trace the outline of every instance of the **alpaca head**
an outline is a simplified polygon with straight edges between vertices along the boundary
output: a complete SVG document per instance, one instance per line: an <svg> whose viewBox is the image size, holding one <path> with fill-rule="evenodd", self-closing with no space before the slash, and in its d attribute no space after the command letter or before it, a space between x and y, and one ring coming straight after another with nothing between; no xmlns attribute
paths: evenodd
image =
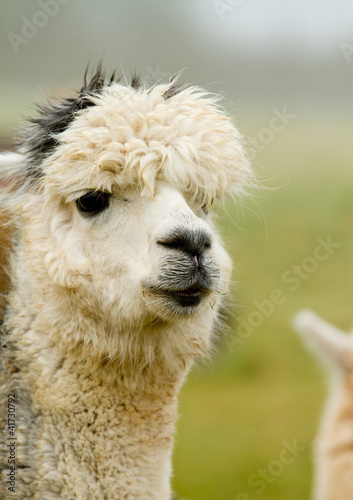
<svg viewBox="0 0 353 500"><path fill-rule="evenodd" d="M214 202L228 194L242 193L251 175L238 132L217 105L215 99L196 87L176 87L172 84L155 85L148 90L134 81L129 87L106 79L99 70L75 97L44 107L25 132L21 153L1 173L6 189L2 199L19 214L24 237L20 246L24 251L27 269L25 278L33 282L38 307L49 311L51 325L57 326L67 345L82 343L89 345L106 356L115 357L121 350L132 352L131 345L151 344L150 352L156 352L157 341L172 344L160 338L159 327L168 325L183 332L173 343L176 350L197 344L207 346L223 294L227 292L231 271L231 263L208 213ZM186 331L189 325L194 325L194 337L187 338ZM63 325L63 310L68 311L67 324ZM121 338L128 335L129 340L122 347ZM91 324L100 325L99 330L90 328Z"/></svg>

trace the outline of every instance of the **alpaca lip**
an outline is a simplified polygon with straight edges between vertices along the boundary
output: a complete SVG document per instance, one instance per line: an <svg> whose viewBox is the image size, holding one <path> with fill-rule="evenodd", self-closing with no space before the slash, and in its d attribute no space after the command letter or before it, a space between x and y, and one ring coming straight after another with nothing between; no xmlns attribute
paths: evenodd
<svg viewBox="0 0 353 500"><path fill-rule="evenodd" d="M147 287L152 291L157 294L165 297L171 299L171 300L184 308L190 307L194 307L200 304L200 303L207 293L209 293L211 290L204 288L197 282L192 285L186 288L178 289L163 289L151 286Z"/></svg>
<svg viewBox="0 0 353 500"><path fill-rule="evenodd" d="M170 297L182 307L186 307L197 306L201 301L204 294L200 289L196 290L185 289L187 290L169 292L167 295Z"/></svg>
<svg viewBox="0 0 353 500"><path fill-rule="evenodd" d="M183 307L197 306L205 295L207 291L201 288L197 283L187 288L179 290L167 291L166 294Z"/></svg>
<svg viewBox="0 0 353 500"><path fill-rule="evenodd" d="M201 288L196 284L193 285L185 289L177 290L174 291L174 294L175 293L186 296L196 295L201 293Z"/></svg>

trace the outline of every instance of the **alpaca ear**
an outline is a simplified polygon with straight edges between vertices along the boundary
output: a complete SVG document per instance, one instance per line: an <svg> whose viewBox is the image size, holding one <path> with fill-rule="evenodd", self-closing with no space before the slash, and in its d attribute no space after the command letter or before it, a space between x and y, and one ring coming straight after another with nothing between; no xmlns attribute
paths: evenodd
<svg viewBox="0 0 353 500"><path fill-rule="evenodd" d="M335 366L345 370L352 368L353 350L353 340L351 336L338 329L321 318L312 311L308 310L303 310L294 317L293 326L303 337L310 348L317 352L324 361L328 361Z"/></svg>
<svg viewBox="0 0 353 500"><path fill-rule="evenodd" d="M27 190L29 182L25 174L25 170L24 166L26 161L25 156L19 153L8 152L0 154L0 209L11 210L20 202L21 202Z"/></svg>

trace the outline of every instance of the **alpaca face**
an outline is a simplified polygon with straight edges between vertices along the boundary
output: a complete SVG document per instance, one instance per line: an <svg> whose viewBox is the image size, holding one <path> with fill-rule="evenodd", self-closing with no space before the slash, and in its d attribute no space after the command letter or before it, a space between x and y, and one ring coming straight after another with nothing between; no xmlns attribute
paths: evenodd
<svg viewBox="0 0 353 500"><path fill-rule="evenodd" d="M56 284L78 290L73 299L83 303L82 307L121 325L122 321L131 326L145 322L191 315L214 308L215 315L222 292L226 294L231 270L230 260L222 246L207 212L214 200L229 192L241 191L250 171L242 149L239 134L228 119L216 106L213 100L198 89L185 89L166 99L167 86L157 86L147 91L114 84L106 88L101 95L91 96L90 106L78 112L67 128L55 136L58 145L40 164L46 207L39 210L45 219L51 240L47 245L50 249L44 258L50 277Z"/></svg>
<svg viewBox="0 0 353 500"><path fill-rule="evenodd" d="M215 305L223 293L227 292L231 269L231 262L215 231L209 215L174 187L162 182L157 188L153 198L141 196L141 190L134 188L127 189L122 193L82 192L72 201L60 204L60 217L56 206L56 214L47 221L51 235L47 244L53 248L43 258L51 279L55 284L76 290L75 300L81 302L82 306L107 318L108 322L121 324L123 320L130 326L160 319L169 320L176 317L198 314L202 311L216 313Z"/></svg>
<svg viewBox="0 0 353 500"><path fill-rule="evenodd" d="M141 315L167 319L172 317L192 314L216 301L215 292L226 291L231 268L230 260L220 244L217 236L203 211L186 199L181 192L169 185L162 183L155 194L154 199L141 197L141 192L132 189L125 192L123 199L112 196L109 206L100 215L87 218L81 213L74 214L78 230L81 234L79 240L83 241L89 224L91 233L95 233L89 245L90 260L95 268L93 276L99 276L98 283L104 289L109 289L110 298L109 302L117 305L119 319L126 314L130 319L133 314L141 322ZM123 302L124 307L118 307Z"/></svg>
<svg viewBox="0 0 353 500"><path fill-rule="evenodd" d="M66 345L81 342L85 331L85 340L103 353L132 352L132 344L136 342L136 353L141 347L132 333L160 323L176 325L195 320L195 345L199 344L198 339L210 336L223 294L227 294L232 262L223 247L208 212L214 201L228 194L235 195L244 192L252 173L243 150L240 135L227 116L217 106L215 97L209 96L201 89L190 87L175 89L171 84L155 86L149 89L106 81L99 73L79 92L78 96L44 108L24 134L21 159L8 168L5 181L25 221L24 247L38 302L50 310L50 322L66 340ZM118 342L117 331L131 333L123 347ZM72 312L65 324L64 318L60 307ZM170 341L166 348L183 349ZM97 326L105 332L98 337L95 333ZM156 345L151 343L150 353L156 353ZM145 345L157 336L144 338Z"/></svg>

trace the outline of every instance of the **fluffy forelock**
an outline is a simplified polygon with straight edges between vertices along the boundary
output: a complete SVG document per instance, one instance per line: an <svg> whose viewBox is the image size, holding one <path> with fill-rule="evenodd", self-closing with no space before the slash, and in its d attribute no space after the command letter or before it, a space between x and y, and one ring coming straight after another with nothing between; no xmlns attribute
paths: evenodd
<svg viewBox="0 0 353 500"><path fill-rule="evenodd" d="M97 189L108 191L123 190L132 186L140 186L143 196L153 196L160 181L167 181L202 206L210 206L214 200L229 193L234 194L244 193L252 178L251 170L244 151L241 136L230 120L218 105L218 98L197 87L183 87L176 92L173 83L155 85L148 89L143 87L110 82L99 94L90 96L92 105L77 112L67 129L55 135L58 146L53 153L44 159L41 167L46 179L45 183L48 195L71 199L80 190Z"/></svg>

